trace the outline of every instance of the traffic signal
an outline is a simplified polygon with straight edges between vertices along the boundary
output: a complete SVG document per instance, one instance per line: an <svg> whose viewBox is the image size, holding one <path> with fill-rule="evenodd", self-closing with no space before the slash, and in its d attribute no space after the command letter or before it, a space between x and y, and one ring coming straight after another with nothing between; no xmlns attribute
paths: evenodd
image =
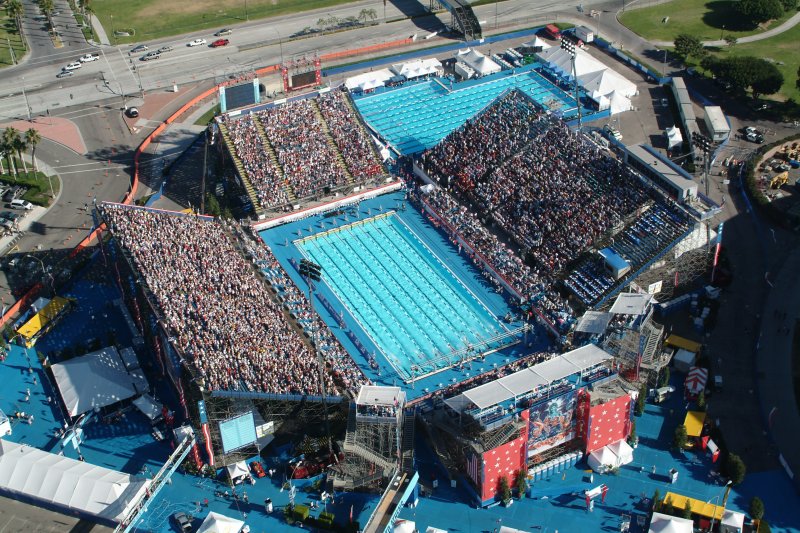
<svg viewBox="0 0 800 533"><path fill-rule="evenodd" d="M316 281L320 281L321 277L321 267L314 263L305 259L301 259L299 271L302 276L310 279Z"/></svg>

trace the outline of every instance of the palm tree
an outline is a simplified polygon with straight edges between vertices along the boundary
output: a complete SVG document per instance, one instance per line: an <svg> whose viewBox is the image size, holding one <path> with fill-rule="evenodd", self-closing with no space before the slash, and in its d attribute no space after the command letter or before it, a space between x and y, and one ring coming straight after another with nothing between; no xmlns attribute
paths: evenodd
<svg viewBox="0 0 800 533"><path fill-rule="evenodd" d="M13 148L23 165L26 176L28 173L27 165L22 155L23 152L27 149L27 145L25 139L16 129L16 136L13 142Z"/></svg>
<svg viewBox="0 0 800 533"><path fill-rule="evenodd" d="M9 170L9 173L13 173L16 177L17 173L13 158L14 140L19 134L15 128L9 126L3 131L2 138L2 146L6 156Z"/></svg>
<svg viewBox="0 0 800 533"><path fill-rule="evenodd" d="M5 144L3 142L1 138L0 141L0 175L6 174L5 173L5 169L3 165L2 159L6 154Z"/></svg>
<svg viewBox="0 0 800 533"><path fill-rule="evenodd" d="M22 37L22 18L24 15L24 9L22 3L18 0L9 0L6 6L8 16L14 18L16 27L21 39Z"/></svg>
<svg viewBox="0 0 800 533"><path fill-rule="evenodd" d="M44 13L48 20L52 32L54 28L52 20L52 13L55 8L54 4L54 0L38 0L38 3L41 10Z"/></svg>
<svg viewBox="0 0 800 533"><path fill-rule="evenodd" d="M35 156L35 152L37 144L41 141L41 136L39 132L33 128L29 128L25 133L25 140L27 144L31 149L31 153L34 170L35 172L38 171Z"/></svg>

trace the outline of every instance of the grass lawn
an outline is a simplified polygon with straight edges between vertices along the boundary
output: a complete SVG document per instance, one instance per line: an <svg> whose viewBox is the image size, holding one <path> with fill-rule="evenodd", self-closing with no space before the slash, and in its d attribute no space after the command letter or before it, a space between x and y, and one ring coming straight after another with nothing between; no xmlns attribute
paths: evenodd
<svg viewBox="0 0 800 533"><path fill-rule="evenodd" d="M0 12L0 67L8 66L12 65L11 53L9 49L9 39L17 61L25 55L26 51L24 43L17 33L16 27L14 21L7 16L5 9Z"/></svg>
<svg viewBox="0 0 800 533"><path fill-rule="evenodd" d="M208 125L211 120L212 120L214 116L220 112L220 104L216 104L206 112L199 118L195 121L194 125L204 126Z"/></svg>
<svg viewBox="0 0 800 533"><path fill-rule="evenodd" d="M761 98L784 100L790 98L796 102L800 102L800 89L796 87L797 74L800 63L800 55L797 51L800 40L800 24L777 36L750 43L738 44L732 47L708 48L710 53L722 58L740 56L749 56L774 60L777 67L784 76L784 83L781 90L778 94L765 96ZM686 66L695 66L698 70L703 71L698 65L699 61L692 59ZM783 61L783 65L777 64Z"/></svg>
<svg viewBox="0 0 800 533"><path fill-rule="evenodd" d="M786 11L781 18L771 22L766 26L754 28L748 26L739 14L732 8L735 2L730 0L674 0L665 4L627 11L620 15L620 21L633 31L648 40L665 41L673 41L678 34L687 33L706 41L723 39L723 35L732 35L738 38L758 33L782 23L793 15L796 11ZM667 25L660 22L666 17L670 17Z"/></svg>
<svg viewBox="0 0 800 533"><path fill-rule="evenodd" d="M129 31L132 36L115 38L117 43L135 42L170 36L202 29L216 29L243 22L248 18L252 20L344 4L352 0L195 0L191 2L166 2L159 0L141 0L134 2L127 0L93 0L92 7L113 43L112 31ZM374 8L381 17L380 4L376 2ZM358 17L360 11L354 8L352 16Z"/></svg>

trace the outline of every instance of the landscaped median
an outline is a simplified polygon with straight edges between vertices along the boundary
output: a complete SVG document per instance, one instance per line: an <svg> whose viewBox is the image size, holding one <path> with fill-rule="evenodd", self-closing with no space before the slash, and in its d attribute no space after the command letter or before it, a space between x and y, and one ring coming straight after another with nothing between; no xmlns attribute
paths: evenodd
<svg viewBox="0 0 800 533"><path fill-rule="evenodd" d="M57 176L48 176L41 172L35 171L29 166L27 174L23 169L22 163L17 159L15 162L19 171L19 175L9 174L7 173L0 175L0 183L4 188L17 186L27 188L27 190L20 198L36 205L48 207L56 196L58 195L60 182ZM51 183L53 190L51 196ZM6 172L9 170L4 168Z"/></svg>

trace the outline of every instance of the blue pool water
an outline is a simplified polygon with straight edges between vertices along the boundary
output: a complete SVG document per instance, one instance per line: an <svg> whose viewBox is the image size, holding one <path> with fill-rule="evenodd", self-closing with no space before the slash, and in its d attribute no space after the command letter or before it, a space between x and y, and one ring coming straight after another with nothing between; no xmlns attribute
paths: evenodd
<svg viewBox="0 0 800 533"><path fill-rule="evenodd" d="M410 377L412 364L428 371L449 366L453 363L442 356L506 332L500 323L411 230L393 213L382 215L296 241L302 253L322 267L324 280L334 293L346 306L401 376Z"/></svg>
<svg viewBox="0 0 800 533"><path fill-rule="evenodd" d="M550 108L566 117L578 113L574 98L554 85L534 69L536 64L513 71L506 71L478 80L454 84L450 90L450 81L434 79L420 83L406 85L400 88L379 92L355 98L355 105L368 124L401 153L412 154L434 146L451 132L459 127L506 91L517 88L545 107Z"/></svg>

